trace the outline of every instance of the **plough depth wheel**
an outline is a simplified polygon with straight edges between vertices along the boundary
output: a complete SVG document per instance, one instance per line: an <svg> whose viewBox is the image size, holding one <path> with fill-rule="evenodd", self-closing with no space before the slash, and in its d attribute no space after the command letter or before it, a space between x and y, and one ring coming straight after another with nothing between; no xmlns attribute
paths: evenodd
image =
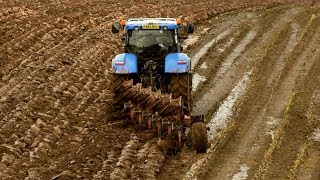
<svg viewBox="0 0 320 180"><path fill-rule="evenodd" d="M207 128L206 127L205 123L201 122L197 122L193 124L192 123L191 130L191 139L193 148L198 152L205 152L207 148L208 144Z"/></svg>

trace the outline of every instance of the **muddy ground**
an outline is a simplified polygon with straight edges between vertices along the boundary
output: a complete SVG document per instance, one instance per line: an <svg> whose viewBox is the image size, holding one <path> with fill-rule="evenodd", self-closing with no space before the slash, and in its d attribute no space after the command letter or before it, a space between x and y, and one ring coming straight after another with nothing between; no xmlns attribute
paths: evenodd
<svg viewBox="0 0 320 180"><path fill-rule="evenodd" d="M73 0L58 1L52 0L18 1L0 0L0 179L288 179L320 179L320 34L320 4L315 1L272 0L266 1L201 1L136 1L86 0L78 2ZM156 137L153 132L146 132L122 119L112 119L110 106L112 101L110 66L112 58L121 51L120 36L111 34L110 30L111 24L123 18L134 17L177 17L184 15L197 24L197 31L184 44L186 51L192 59L193 73L193 114L206 114L210 147L206 153L198 154L185 146L177 155L166 154L160 146L165 142Z"/></svg>

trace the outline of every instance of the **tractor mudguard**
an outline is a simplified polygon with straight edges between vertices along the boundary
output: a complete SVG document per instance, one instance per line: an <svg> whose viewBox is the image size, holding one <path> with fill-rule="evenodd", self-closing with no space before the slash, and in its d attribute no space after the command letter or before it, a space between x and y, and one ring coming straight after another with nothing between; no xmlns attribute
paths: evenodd
<svg viewBox="0 0 320 180"><path fill-rule="evenodd" d="M112 67L113 73L118 74L123 74L138 73L138 60L137 56L134 55L129 53L124 53L116 56L112 61Z"/></svg>
<svg viewBox="0 0 320 180"><path fill-rule="evenodd" d="M165 73L185 73L190 71L190 59L186 54L182 53L170 53L172 54L168 54L165 59Z"/></svg>

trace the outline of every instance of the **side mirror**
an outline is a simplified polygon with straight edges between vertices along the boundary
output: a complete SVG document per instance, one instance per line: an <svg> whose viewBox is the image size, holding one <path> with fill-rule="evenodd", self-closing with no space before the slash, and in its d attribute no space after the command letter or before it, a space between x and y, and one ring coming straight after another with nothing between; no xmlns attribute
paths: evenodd
<svg viewBox="0 0 320 180"><path fill-rule="evenodd" d="M113 23L112 26L112 33L119 33L120 25L119 23Z"/></svg>
<svg viewBox="0 0 320 180"><path fill-rule="evenodd" d="M195 25L192 23L188 23L187 26L187 33L191 34L194 33Z"/></svg>

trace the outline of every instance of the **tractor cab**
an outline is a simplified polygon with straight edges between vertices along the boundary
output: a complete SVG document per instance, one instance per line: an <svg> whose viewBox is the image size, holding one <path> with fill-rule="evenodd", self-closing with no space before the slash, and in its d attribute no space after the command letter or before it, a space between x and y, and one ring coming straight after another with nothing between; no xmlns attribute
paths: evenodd
<svg viewBox="0 0 320 180"><path fill-rule="evenodd" d="M119 24L114 24L112 30L113 33L117 33L122 28L125 32L124 40L125 50L126 53L130 53L136 55L139 59L143 60L147 60L151 59L156 60L164 59L165 56L171 53L181 52L180 39L179 35L182 30L181 21L173 18L139 18L135 19L130 19L127 21L122 20Z"/></svg>
<svg viewBox="0 0 320 180"><path fill-rule="evenodd" d="M112 26L112 33L118 33L121 29L123 33L122 39L124 44L124 52L116 56L113 60L112 66L114 74L128 74L135 83L142 83L143 88L151 86L154 91L161 89L164 92L168 92L168 85L169 77L173 74L188 74L191 69L190 64L190 58L182 52L180 41L181 37L185 37L188 32L193 33L193 26L190 24L182 24L180 19L170 18L135 18L133 19L123 20L118 23L114 23Z"/></svg>
<svg viewBox="0 0 320 180"><path fill-rule="evenodd" d="M179 42L177 42L177 35L175 31L176 30L151 30L147 29L149 30L132 30L128 31L126 40L125 45L125 52L131 53L137 55L139 58L147 60L150 59L162 59L168 54L179 51Z"/></svg>

